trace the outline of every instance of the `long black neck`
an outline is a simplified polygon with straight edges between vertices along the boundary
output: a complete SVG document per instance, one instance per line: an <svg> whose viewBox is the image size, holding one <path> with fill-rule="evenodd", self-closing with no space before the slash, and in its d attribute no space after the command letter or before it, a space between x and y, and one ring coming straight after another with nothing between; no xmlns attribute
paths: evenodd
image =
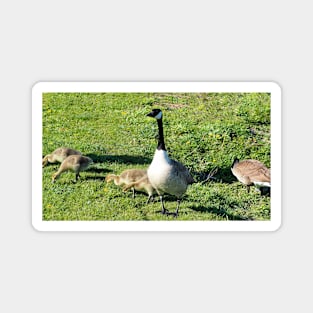
<svg viewBox="0 0 313 313"><path fill-rule="evenodd" d="M233 167L239 162L238 158L235 158L232 164L231 168L235 168Z"/></svg>
<svg viewBox="0 0 313 313"><path fill-rule="evenodd" d="M158 144L157 148L158 150L162 150L166 151L164 139L163 126L162 117L161 119L157 119L159 133L158 140Z"/></svg>

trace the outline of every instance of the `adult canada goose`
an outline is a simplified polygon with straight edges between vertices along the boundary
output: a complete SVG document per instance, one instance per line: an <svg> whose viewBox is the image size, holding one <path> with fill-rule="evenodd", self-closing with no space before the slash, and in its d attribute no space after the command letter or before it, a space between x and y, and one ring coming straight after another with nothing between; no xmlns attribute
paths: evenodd
<svg viewBox="0 0 313 313"><path fill-rule="evenodd" d="M148 195L148 199L146 203L148 204L153 198L154 189L149 180L147 175L146 175L137 181L127 184L123 187L123 191L126 191L132 188L134 190L141 191L145 191Z"/></svg>
<svg viewBox="0 0 313 313"><path fill-rule="evenodd" d="M163 197L164 193L167 193L176 196L177 200L177 205L175 215L177 218L180 203L182 196L186 192L188 185L195 182L188 170L183 164L169 158L168 154L165 147L162 118L164 113L159 109L153 109L147 116L154 118L157 120L159 136L158 137L158 144L152 161L147 171L149 180L160 197L162 208L162 214L168 213L164 206Z"/></svg>
<svg viewBox="0 0 313 313"><path fill-rule="evenodd" d="M64 161L64 159L70 155L82 155L82 153L81 152L70 148L65 147L61 147L59 148L58 148L51 153L45 156L42 161L42 167L46 166L49 163L60 163Z"/></svg>
<svg viewBox="0 0 313 313"><path fill-rule="evenodd" d="M76 182L77 180L80 176L80 172L86 170L93 162L91 158L85 156L79 155L71 155L64 159L64 160L61 164L58 171L52 175L52 182L56 182L55 181L63 172L68 171L72 171L76 174L75 178Z"/></svg>
<svg viewBox="0 0 313 313"><path fill-rule="evenodd" d="M271 186L271 179L270 170L261 162L257 160L250 159L239 161L238 158L235 158L231 167L231 170L234 176L242 183L247 186L247 191L250 192L250 186L254 185L260 190L262 195L268 191Z"/></svg>
<svg viewBox="0 0 313 313"><path fill-rule="evenodd" d="M114 184L120 186L129 184L138 181L142 178L146 176L147 176L147 170L141 169L128 169L123 171L120 175L110 174L106 176L105 181L108 182L114 181ZM133 197L135 197L135 188L133 187L129 187L132 188L133 193Z"/></svg>

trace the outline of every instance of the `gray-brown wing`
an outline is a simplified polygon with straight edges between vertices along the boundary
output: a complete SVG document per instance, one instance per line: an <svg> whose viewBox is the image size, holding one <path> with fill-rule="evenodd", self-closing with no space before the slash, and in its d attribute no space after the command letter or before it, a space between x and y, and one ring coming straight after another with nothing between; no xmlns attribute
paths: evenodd
<svg viewBox="0 0 313 313"><path fill-rule="evenodd" d="M259 181L266 182L270 182L270 172L268 168L261 162L256 160L244 160L240 162L239 162L233 171L235 175L236 176L240 177L240 178L249 180L252 182Z"/></svg>
<svg viewBox="0 0 313 313"><path fill-rule="evenodd" d="M271 180L270 170L264 166L262 166L258 168L250 174L250 179L254 182L270 182Z"/></svg>
<svg viewBox="0 0 313 313"><path fill-rule="evenodd" d="M190 173L186 166L185 166L181 163L177 161L173 160L171 160L175 171L177 176L181 177L180 178L185 180L187 184L191 184L196 182Z"/></svg>

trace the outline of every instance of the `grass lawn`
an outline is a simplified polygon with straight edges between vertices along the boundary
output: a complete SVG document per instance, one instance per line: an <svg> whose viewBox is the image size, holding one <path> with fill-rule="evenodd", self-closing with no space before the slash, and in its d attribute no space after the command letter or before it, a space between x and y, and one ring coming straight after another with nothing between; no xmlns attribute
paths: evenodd
<svg viewBox="0 0 313 313"><path fill-rule="evenodd" d="M51 164L43 169L43 220L173 220L173 216L160 215L161 206L157 196L154 202L146 205L147 195L139 192L133 200L131 191L124 193L120 187L103 181L108 173L118 174L128 168L148 168L157 145L157 123L146 115L153 108L162 108L163 114L165 141L170 157L183 163L189 168L197 182L189 187L181 203L178 220L270 220L270 197L263 196L253 187L248 194L245 187L239 183L231 173L230 167L235 156L241 159L253 158L261 161L270 168L270 94L264 93L136 93L45 93L43 97L43 155L50 153L57 148L63 146L74 148L93 159L94 163L89 170L81 173L81 178L77 183L73 183L74 173L65 173L53 184L51 180L52 175L58 168L60 164ZM165 196L165 205L170 212L176 209L176 199L170 196ZM214 179L205 184L201 183L214 168L218 169Z"/></svg>

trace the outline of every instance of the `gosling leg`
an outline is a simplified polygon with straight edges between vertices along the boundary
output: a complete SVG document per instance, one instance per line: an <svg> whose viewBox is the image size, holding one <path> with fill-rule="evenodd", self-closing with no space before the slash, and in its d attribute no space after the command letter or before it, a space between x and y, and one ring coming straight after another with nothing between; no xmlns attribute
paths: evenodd
<svg viewBox="0 0 313 313"><path fill-rule="evenodd" d="M75 180L76 183L80 177L79 173L76 173Z"/></svg>
<svg viewBox="0 0 313 313"><path fill-rule="evenodd" d="M134 187L132 187L133 196L132 196L134 200L135 196L135 191Z"/></svg>
<svg viewBox="0 0 313 313"><path fill-rule="evenodd" d="M147 205L149 203L151 199L153 200L152 194L151 196L150 194L146 203Z"/></svg>

